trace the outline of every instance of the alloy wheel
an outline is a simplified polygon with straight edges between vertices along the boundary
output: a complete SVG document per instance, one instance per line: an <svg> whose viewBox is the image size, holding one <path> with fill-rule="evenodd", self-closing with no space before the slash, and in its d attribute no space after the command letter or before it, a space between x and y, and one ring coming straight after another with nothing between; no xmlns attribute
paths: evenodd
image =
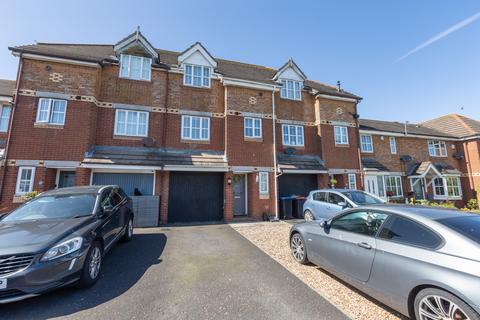
<svg viewBox="0 0 480 320"><path fill-rule="evenodd" d="M89 274L91 279L96 279L99 273L101 265L101 252L99 248L98 247L94 247L92 253L92 254L89 265Z"/></svg>
<svg viewBox="0 0 480 320"><path fill-rule="evenodd" d="M306 211L304 217L305 221L312 221L314 220L313 215L310 211Z"/></svg>
<svg viewBox="0 0 480 320"><path fill-rule="evenodd" d="M292 254L295 259L296 260L300 262L304 260L305 256L305 252L304 245L302 239L299 234L294 234L291 241L291 246Z"/></svg>
<svg viewBox="0 0 480 320"><path fill-rule="evenodd" d="M130 219L128 223L127 230L128 236L130 239L133 235L133 226L132 219Z"/></svg>
<svg viewBox="0 0 480 320"><path fill-rule="evenodd" d="M419 312L421 319L419 320L470 320L465 311L462 310L457 304L450 300L444 297L435 295L428 295L421 300L419 306Z"/></svg>

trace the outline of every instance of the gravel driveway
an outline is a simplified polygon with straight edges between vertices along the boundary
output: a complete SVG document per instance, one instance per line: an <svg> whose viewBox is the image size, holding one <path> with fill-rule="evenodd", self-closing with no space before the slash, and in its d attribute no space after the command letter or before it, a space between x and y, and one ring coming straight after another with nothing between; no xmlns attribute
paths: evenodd
<svg viewBox="0 0 480 320"><path fill-rule="evenodd" d="M289 245L289 232L292 225L282 221L277 223L266 222L234 224L230 225L238 232L282 265L288 270L350 317L353 319L364 320L378 319L389 320L407 319L389 308L365 296L357 290L330 274L315 266L305 266L295 262L291 256Z"/></svg>

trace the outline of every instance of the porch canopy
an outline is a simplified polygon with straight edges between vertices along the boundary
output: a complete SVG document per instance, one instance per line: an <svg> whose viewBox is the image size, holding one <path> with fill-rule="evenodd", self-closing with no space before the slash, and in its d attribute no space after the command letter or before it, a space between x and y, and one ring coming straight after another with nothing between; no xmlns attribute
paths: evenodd
<svg viewBox="0 0 480 320"><path fill-rule="evenodd" d="M366 173L379 173L383 172L387 173L391 171L384 165L375 159L373 158L361 158L362 165L363 169Z"/></svg>
<svg viewBox="0 0 480 320"><path fill-rule="evenodd" d="M407 172L407 176L412 180L412 188L423 178L426 183L427 188L433 183L436 178L443 178L447 176L460 176L461 172L450 165L446 163L436 163L429 161L423 161L425 162L417 163L411 165Z"/></svg>
<svg viewBox="0 0 480 320"><path fill-rule="evenodd" d="M311 155L302 155L286 154L278 153L277 156L278 165L281 172L286 173L305 173L318 174L327 173L327 170L322 159L320 157Z"/></svg>

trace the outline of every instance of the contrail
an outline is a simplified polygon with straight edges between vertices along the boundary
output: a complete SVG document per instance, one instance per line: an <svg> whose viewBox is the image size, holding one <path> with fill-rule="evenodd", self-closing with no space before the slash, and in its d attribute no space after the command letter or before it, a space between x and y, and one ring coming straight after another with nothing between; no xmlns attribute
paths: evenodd
<svg viewBox="0 0 480 320"><path fill-rule="evenodd" d="M449 35L450 34L474 22L475 21L480 18L480 12L477 13L465 19L449 28L444 31L439 33L418 46L401 57L395 62L398 62L417 52Z"/></svg>

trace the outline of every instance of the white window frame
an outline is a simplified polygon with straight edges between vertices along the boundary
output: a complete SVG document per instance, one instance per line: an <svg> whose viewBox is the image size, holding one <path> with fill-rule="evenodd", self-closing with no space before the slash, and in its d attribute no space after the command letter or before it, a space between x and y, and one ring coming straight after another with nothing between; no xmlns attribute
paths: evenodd
<svg viewBox="0 0 480 320"><path fill-rule="evenodd" d="M428 140L428 145L429 155L433 157L446 157L448 156L447 151L447 149L445 141L435 140Z"/></svg>
<svg viewBox="0 0 480 320"><path fill-rule="evenodd" d="M302 100L302 87L303 85L301 81L286 79L281 79L282 85L280 92L281 92L280 96L284 99L300 101ZM289 92L293 93L291 97L289 97ZM292 85L291 89L288 88L290 83Z"/></svg>
<svg viewBox="0 0 480 320"><path fill-rule="evenodd" d="M144 137L148 137L149 125L149 112L143 111L132 110L120 109L116 109L115 116L114 131L114 135L119 136L123 136ZM128 114L131 113L137 113L136 132L135 134L127 134L128 118ZM118 123L118 116L120 112L124 112L125 114L125 131L123 132L119 132ZM140 121L140 114L145 114L146 116L146 130L145 134L141 134L139 133Z"/></svg>
<svg viewBox="0 0 480 320"><path fill-rule="evenodd" d="M182 140L203 141L209 141L210 139L210 130L211 126L209 117L196 116L188 115L182 115L181 120L181 138ZM194 128L192 126L193 119L199 119L200 126L199 129L200 131L199 138L193 138L192 136L192 132ZM189 135L185 135L184 128L185 130L184 123L184 119L189 119L188 134ZM202 131L207 128L207 136L206 138L202 138ZM202 125L204 125L204 119L207 119L207 124L206 128Z"/></svg>
<svg viewBox="0 0 480 320"><path fill-rule="evenodd" d="M37 108L36 123L43 123L53 125L60 125L60 126L65 124L66 115L67 111L67 107L68 103L67 100L58 99L46 98L40 98L38 102ZM61 123L52 122L54 112L53 111L53 106L55 102L60 102L64 103L64 107L65 107L63 114L63 118ZM41 106L43 101L47 101L48 103L48 109L46 110L47 114L47 120L41 120L40 117L41 112L40 111Z"/></svg>
<svg viewBox="0 0 480 320"><path fill-rule="evenodd" d="M212 69L211 67L185 63L184 65L183 63L183 73L184 71L183 83L185 86L189 86L203 88L210 88L211 86L211 81ZM200 85L195 85L194 76L194 69L196 68L200 68L201 70L200 81ZM187 74L187 66L191 68L191 74ZM205 74L208 69L208 75ZM190 80L186 79L190 76ZM208 81L208 85L204 83Z"/></svg>
<svg viewBox="0 0 480 320"><path fill-rule="evenodd" d="M124 54L120 54L119 69L119 77L121 78L135 80L147 81L151 81L151 77L152 59L147 57ZM131 61L132 61L131 57L141 58L140 59L140 77L133 77L131 73ZM143 76L145 64L143 63L148 60L148 77L144 78ZM127 71L127 75L122 75L122 64L124 63L128 63Z"/></svg>
<svg viewBox="0 0 480 320"><path fill-rule="evenodd" d="M395 193L397 193L389 198L402 198L403 196L403 189L402 180L401 176L390 176L386 175L385 177L384 175L384 182L385 194L388 198L387 193L392 190L389 190L387 181L390 179L392 179L395 181L395 185L392 187L395 188Z"/></svg>
<svg viewBox="0 0 480 320"><path fill-rule="evenodd" d="M305 141L304 130L303 126L298 125L282 124L282 144L285 146L302 147L305 145ZM294 134L292 135L290 131L291 128L294 128ZM293 142L292 144L292 140L294 140ZM300 140L301 137L301 142Z"/></svg>
<svg viewBox="0 0 480 320"><path fill-rule="evenodd" d="M18 170L16 186L15 193L17 195L24 195L28 193L33 191L34 184L35 178L35 167L19 167ZM29 182L29 186L28 191L23 191L19 190L20 188L22 172L25 170L31 170L31 176Z"/></svg>
<svg viewBox="0 0 480 320"><path fill-rule="evenodd" d="M352 173L350 174L348 174L348 188L354 190L358 189L357 188L356 174Z"/></svg>
<svg viewBox="0 0 480 320"><path fill-rule="evenodd" d="M251 138L262 138L262 119L260 118L245 117L244 120L244 137ZM247 121L251 119L252 125L253 126L247 126ZM252 131L252 135L248 135L247 130L247 129L251 129ZM256 131L260 130L258 135L257 136Z"/></svg>
<svg viewBox="0 0 480 320"><path fill-rule="evenodd" d="M397 147L396 138L394 137L389 137L389 141L390 151L391 154L397 154Z"/></svg>
<svg viewBox="0 0 480 320"><path fill-rule="evenodd" d="M0 132L8 132L10 119L12 110L12 106L10 105L1 105L0 112ZM3 130L1 129L1 125L2 121L6 121L6 126L5 130ZM4 114L5 109L9 109L8 117L5 117Z"/></svg>
<svg viewBox="0 0 480 320"><path fill-rule="evenodd" d="M334 126L334 139L335 145L349 145L348 127L344 126ZM336 139L339 138L338 140Z"/></svg>
<svg viewBox="0 0 480 320"><path fill-rule="evenodd" d="M269 173L267 172L259 172L259 191L260 195L268 195L269 193Z"/></svg>
<svg viewBox="0 0 480 320"><path fill-rule="evenodd" d="M374 152L373 139L372 135L366 134L360 134L360 140L361 152L366 153L372 153ZM368 141L364 141L364 138L368 138L370 140Z"/></svg>
<svg viewBox="0 0 480 320"><path fill-rule="evenodd" d="M459 176L445 176L443 177L435 178L432 184L434 195L434 199L437 200L460 199L463 197L461 183ZM456 185L449 186L448 181L450 179L456 182ZM444 194L437 193L437 188L442 188ZM455 188L458 194L459 195L452 194L451 189ZM437 181L441 181L441 185L436 184Z"/></svg>

